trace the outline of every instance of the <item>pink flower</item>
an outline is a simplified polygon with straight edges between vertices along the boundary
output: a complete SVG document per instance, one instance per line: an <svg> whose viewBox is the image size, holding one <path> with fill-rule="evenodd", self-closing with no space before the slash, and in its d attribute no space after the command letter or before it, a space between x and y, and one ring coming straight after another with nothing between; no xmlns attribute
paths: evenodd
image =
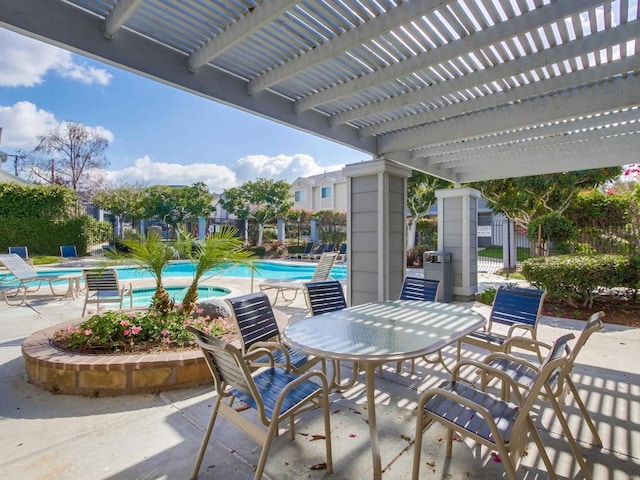
<svg viewBox="0 0 640 480"><path fill-rule="evenodd" d="M131 334L131 330L129 329L127 329L123 331L123 334L125 337L130 335Z"/></svg>
<svg viewBox="0 0 640 480"><path fill-rule="evenodd" d="M204 309L202 308L198 308L196 311L197 314L201 314L204 313Z"/></svg>
<svg viewBox="0 0 640 480"><path fill-rule="evenodd" d="M67 332L73 332L75 329L72 325L68 325L66 329Z"/></svg>
<svg viewBox="0 0 640 480"><path fill-rule="evenodd" d="M131 329L132 334L135 335L136 335L142 331L142 327L137 326L133 326Z"/></svg>
<svg viewBox="0 0 640 480"><path fill-rule="evenodd" d="M165 337L169 335L170 332L167 330L165 329L161 331L161 335L165 336Z"/></svg>
<svg viewBox="0 0 640 480"><path fill-rule="evenodd" d="M85 329L84 332L85 335L88 336L92 335L92 329Z"/></svg>
<svg viewBox="0 0 640 480"><path fill-rule="evenodd" d="M130 324L131 323L127 320L122 320L120 323L120 325L124 327L128 327Z"/></svg>
<svg viewBox="0 0 640 480"><path fill-rule="evenodd" d="M169 344L171 343L171 339L169 338L166 338L162 339L162 342L165 344Z"/></svg>

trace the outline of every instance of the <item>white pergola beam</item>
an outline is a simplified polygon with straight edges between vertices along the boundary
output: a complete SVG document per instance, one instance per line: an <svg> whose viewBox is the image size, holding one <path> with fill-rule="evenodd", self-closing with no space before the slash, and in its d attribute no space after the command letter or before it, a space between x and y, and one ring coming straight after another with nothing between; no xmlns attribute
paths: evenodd
<svg viewBox="0 0 640 480"><path fill-rule="evenodd" d="M106 16L104 24L104 34L107 38L111 39L126 22L131 16L142 2L144 0L119 0L109 14Z"/></svg>
<svg viewBox="0 0 640 480"><path fill-rule="evenodd" d="M312 67L337 56L350 49L360 45L372 38L388 31L411 20L451 3L453 0L423 0L406 2L375 18L370 20L319 46L261 75L250 81L248 90L249 94L253 95L289 78L298 74L308 68Z"/></svg>
<svg viewBox="0 0 640 480"><path fill-rule="evenodd" d="M501 163L497 160L488 164L478 164L465 170L456 170L455 177L462 183L489 180L499 178L511 178L535 175L546 173L561 173L568 170L566 162L558 161L558 157L569 158L567 157L580 158L580 169L586 169L619 166L636 162L638 149L640 148L640 133L626 135L590 141L579 142L549 149L544 149L515 157L506 156Z"/></svg>
<svg viewBox="0 0 640 480"><path fill-rule="evenodd" d="M416 149L429 144L444 143L522 128L534 126L555 121L569 120L578 117L640 105L640 78L635 76L620 78L600 84L580 88L486 111L474 113L461 117L381 136L379 140L378 154L382 155L397 151Z"/></svg>
<svg viewBox="0 0 640 480"><path fill-rule="evenodd" d="M188 62L188 68L192 71L196 71L242 41L256 30L281 15L289 8L297 2L294 0L270 0L260 4L253 11L242 17L222 33L212 38L205 44L190 55Z"/></svg>
<svg viewBox="0 0 640 480"><path fill-rule="evenodd" d="M596 51L602 46L625 42L638 36L638 23L633 23L620 27L620 31L604 31L567 44L564 44L490 68L474 72L433 86L357 108L333 116L330 121L333 126L415 103L428 102L462 91L485 85L567 60L572 60L578 56ZM520 86L498 93L482 96L419 114L407 116L399 119L362 128L361 135L374 135L403 128L407 128L461 113L490 107L606 78L638 69L640 62L636 56L632 56L608 63L579 70Z"/></svg>
<svg viewBox="0 0 640 480"><path fill-rule="evenodd" d="M461 142L450 143L417 149L412 152L412 157L417 158L436 157L442 155L457 153L464 154L468 152L473 156L473 151L491 147L497 144L525 141L535 137L541 137L560 134L564 132L596 128L601 126L636 121L640 121L640 108L613 112L565 122L548 124L529 129L512 131L498 135L486 136Z"/></svg>
<svg viewBox="0 0 640 480"><path fill-rule="evenodd" d="M558 2L526 13L500 24L500 28L488 28L455 41L397 63L393 65L364 75L352 81L337 85L301 99L295 102L294 107L296 111L303 111L375 86L390 82L431 65L435 65L462 56L472 51L476 51L483 47L498 43L533 29L586 10L591 6L602 4L603 0L582 0L578 2Z"/></svg>
<svg viewBox="0 0 640 480"><path fill-rule="evenodd" d="M174 87L269 119L374 155L376 147L375 139L359 137L356 128L330 128L326 116L315 112L308 112L304 115L293 115L290 101L276 94L267 91L255 96L247 96L246 87L247 83L235 76L209 66L192 73L186 67L187 56L127 29L121 29L116 37L109 41L102 33L103 22L97 17L66 2L46 0L2 0L0 11L0 26L129 71Z"/></svg>
<svg viewBox="0 0 640 480"><path fill-rule="evenodd" d="M469 152L460 152L449 155L440 155L436 157L422 157L427 164L432 165L441 164L442 168L463 169L467 165L473 165L489 163L495 160L501 161L503 154L516 158L531 151L536 151L545 148L564 145L581 141L591 141L599 139L605 139L609 137L635 133L640 129L640 122L629 123L593 130L582 131L575 133L568 133L566 128L559 129L557 133L544 138L514 143L506 143Z"/></svg>

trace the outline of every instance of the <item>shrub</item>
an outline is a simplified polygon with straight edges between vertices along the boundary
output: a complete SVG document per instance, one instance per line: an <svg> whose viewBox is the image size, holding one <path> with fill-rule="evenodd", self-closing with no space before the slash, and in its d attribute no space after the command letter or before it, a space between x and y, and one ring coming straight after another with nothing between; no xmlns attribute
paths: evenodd
<svg viewBox="0 0 640 480"><path fill-rule="evenodd" d="M588 256L562 255L551 257L529 259L523 263L522 272L525 278L539 288L544 288L551 297L566 299L572 305L575 299L579 299L584 306L592 306L594 298L598 296L603 289L619 288L636 289L639 279L638 266L640 262L637 257L633 257L618 255L602 255Z"/></svg>

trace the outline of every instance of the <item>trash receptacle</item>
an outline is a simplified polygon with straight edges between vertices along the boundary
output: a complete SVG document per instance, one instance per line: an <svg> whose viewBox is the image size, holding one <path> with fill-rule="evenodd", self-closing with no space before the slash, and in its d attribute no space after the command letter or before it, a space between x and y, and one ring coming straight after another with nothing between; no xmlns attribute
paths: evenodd
<svg viewBox="0 0 640 480"><path fill-rule="evenodd" d="M424 253L423 259L424 279L437 280L440 282L437 301L446 302L453 302L452 255L450 252L440 251L428 251Z"/></svg>

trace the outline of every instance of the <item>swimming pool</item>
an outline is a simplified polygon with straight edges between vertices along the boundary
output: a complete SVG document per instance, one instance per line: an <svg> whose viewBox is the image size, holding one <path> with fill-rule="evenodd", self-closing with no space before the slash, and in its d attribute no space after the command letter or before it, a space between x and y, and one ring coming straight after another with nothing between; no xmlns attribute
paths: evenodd
<svg viewBox="0 0 640 480"><path fill-rule="evenodd" d="M147 288L133 288L133 307L148 306L155 292L155 287L151 287ZM201 301L211 298L227 296L231 291L225 288L219 287L198 287L198 300ZM188 286L170 286L165 288L165 289L173 300L178 303L182 301L187 290Z"/></svg>
<svg viewBox="0 0 640 480"><path fill-rule="evenodd" d="M255 262L256 268L254 279L299 280L311 280L316 267L314 263L306 264L267 260L260 260ZM227 265L221 268L213 269L206 272L202 279L232 277L251 278L251 271L248 267ZM191 262L177 261L170 263L163 273L163 278L193 277L195 267ZM147 272L138 268L126 266L117 268L119 280L152 279L151 275ZM81 273L83 269L63 268L51 268L39 270L39 274L62 274ZM338 265L333 267L331 276L336 279L344 279L347 275L346 265ZM0 275L0 280L5 277L10 275Z"/></svg>

